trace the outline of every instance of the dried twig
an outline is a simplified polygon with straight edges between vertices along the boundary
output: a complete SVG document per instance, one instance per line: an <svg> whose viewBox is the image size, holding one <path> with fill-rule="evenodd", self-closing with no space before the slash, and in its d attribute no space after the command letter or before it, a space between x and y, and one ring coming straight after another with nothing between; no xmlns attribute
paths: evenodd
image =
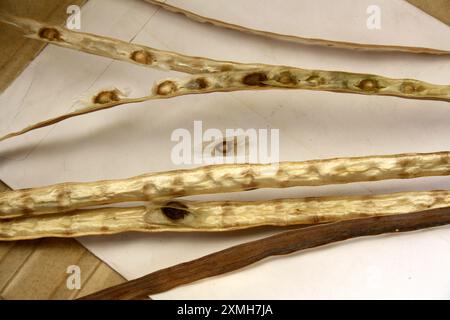
<svg viewBox="0 0 450 320"><path fill-rule="evenodd" d="M73 112L34 124L16 132L10 133L0 138L0 141L17 136L36 129L48 126L73 117L122 105L157 99L163 99L192 94L201 94L215 92L224 92L246 90L281 89L301 89L372 95L383 95L414 99L439 100L450 102L450 85L437 85L411 79L392 79L376 75L331 71L311 70L289 67L266 66L255 70L226 72L196 75L183 79L165 79L155 84L150 95L138 98L123 98L114 91L103 91L93 97L92 104Z"/></svg>
<svg viewBox="0 0 450 320"><path fill-rule="evenodd" d="M86 209L60 214L18 219L0 222L0 240L16 240L33 239L45 237L76 237L90 235L102 235L133 231L146 232L160 232L164 231L183 232L211 232L228 231L263 226L285 226L303 224L314 224L384 215L403 214L450 206L450 191L431 191L429 192L410 192L371 196L329 197L294 199L281 199L268 201L246 202L220 201L201 202L185 201L173 201L161 206L151 205L144 207Z"/></svg>
<svg viewBox="0 0 450 320"><path fill-rule="evenodd" d="M391 179L403 179L430 176L450 175L450 152L439 152L437 153L422 153L330 159L299 162L282 162L278 164L248 164L218 165L142 175L126 179L79 183L65 183L44 187L4 192L0 194L0 218L10 218L68 211L90 206L130 201L162 201L181 196L233 192L261 188L280 188L298 186L311 186Z"/></svg>
<svg viewBox="0 0 450 320"><path fill-rule="evenodd" d="M216 26L224 28L257 35L274 39L297 43L308 45L314 45L338 48L355 50L370 51L393 52L399 52L442 55L449 55L450 51L420 47L415 47L391 45L383 45L359 43L310 38L282 34L266 31L258 30L234 24L229 23L219 20L199 15L190 11L171 5L162 0L144 0L152 4L157 5L169 11L183 14L188 18L201 23L209 23Z"/></svg>
<svg viewBox="0 0 450 320"><path fill-rule="evenodd" d="M409 214L373 217L319 225L285 232L266 238L242 244L187 262L157 271L145 276L89 295L80 299L141 299L151 295L163 292L185 284L237 270L271 256L283 255L357 237L379 235L379 234L411 231L450 224L450 208L442 208Z"/></svg>

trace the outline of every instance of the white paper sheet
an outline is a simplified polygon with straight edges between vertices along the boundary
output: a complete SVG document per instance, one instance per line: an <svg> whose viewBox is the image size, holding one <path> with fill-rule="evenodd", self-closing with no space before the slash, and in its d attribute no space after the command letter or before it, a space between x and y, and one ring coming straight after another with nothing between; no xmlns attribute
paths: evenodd
<svg viewBox="0 0 450 320"><path fill-rule="evenodd" d="M193 129L193 120L202 120L204 128L271 128L280 129L280 160L299 160L345 156L450 150L449 104L444 102L304 91L266 91L225 93L183 97L122 107L75 118L0 144L0 178L15 188L38 186L67 181L85 181L127 177L143 173L181 168L171 163L170 152L175 143L170 140L171 133L178 128ZM450 229L444 228L401 235L355 240L281 258L273 258L233 273L178 288L154 297L161 298L450 298ZM188 54L226 60L280 64L310 68L375 73L393 77L416 78L434 83L449 84L450 59L421 55L364 53L298 45L252 36L193 22L180 15L169 13L138 0L90 0L82 11L82 30ZM395 0L376 1L382 11L382 30L368 30L366 8L374 2L369 0L317 1L233 1L218 0L214 1L168 1L201 14L261 29L306 36L348 41L411 45L450 49L450 28L403 1ZM76 100L110 86L131 89L131 97L147 93L154 81L183 74L153 70L52 46L48 46L0 97L0 135L28 124L68 111ZM80 239L81 243L128 279L136 278L163 267L192 259L223 248L268 234L273 231L245 231L219 234L128 234ZM450 179L446 177L420 179L280 190L263 190L204 198L259 199L313 195L366 194L411 190L448 189Z"/></svg>

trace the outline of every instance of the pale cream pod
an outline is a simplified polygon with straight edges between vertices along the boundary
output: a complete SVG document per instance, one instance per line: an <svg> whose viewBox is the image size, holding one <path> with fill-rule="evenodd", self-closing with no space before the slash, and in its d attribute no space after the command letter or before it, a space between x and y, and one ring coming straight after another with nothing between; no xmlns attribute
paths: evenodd
<svg viewBox="0 0 450 320"><path fill-rule="evenodd" d="M149 232L171 231L176 232L211 232L228 231L263 226L285 226L303 224L307 225L378 216L403 214L446 207L450 206L450 191L432 191L428 192L411 192L371 196L327 197L295 199L281 199L268 201L248 202L217 201L213 202L173 201L161 206L151 204L147 207L86 209L67 213L9 220L0 222L0 240L13 240L32 239L44 237L75 237L89 235L104 235L130 231Z"/></svg>
<svg viewBox="0 0 450 320"><path fill-rule="evenodd" d="M166 3L169 1L161 0L145 0L145 1L158 6L172 12L183 14L188 18L201 23L208 23L218 27L229 29L273 39L297 43L307 45L313 45L345 49L367 51L392 52L398 52L442 55L449 55L450 51L430 48L392 45L384 45L338 41L325 39L311 38L265 31L247 27L200 15L188 10Z"/></svg>
<svg viewBox="0 0 450 320"><path fill-rule="evenodd" d="M185 95L248 90L287 89L296 89L337 92L370 95L383 95L414 99L450 101L450 85L436 85L413 79L393 79L375 75L332 71L310 70L290 67L274 66L268 66L246 71L236 71L213 73L194 75L184 79L165 79L155 84L150 95L137 98L125 98L116 93L120 90L101 91L92 98L92 103L87 106L66 114L30 125L21 130L0 137L0 141L21 135L33 130L51 125L73 117L119 106L152 100L172 98Z"/></svg>
<svg viewBox="0 0 450 320"><path fill-rule="evenodd" d="M194 74L200 73L219 72L235 70L248 70L264 65L256 64L243 64L235 62L220 61L207 58L189 56L173 52L161 50L143 45L131 43L124 41L94 34L73 31L63 27L48 24L31 19L7 14L8 13L0 13L0 22L12 25L22 31L25 37L50 43L59 46L105 57L128 62L152 68L156 68L164 70L171 70Z"/></svg>
<svg viewBox="0 0 450 320"><path fill-rule="evenodd" d="M420 153L313 160L301 162L284 162L273 164L231 164L206 166L198 168L146 174L126 179L121 179L79 183L66 183L37 188L11 191L0 193L0 218L10 218L68 211L91 206L122 202L141 201L162 201L183 196L243 191L258 188L282 188L298 186L312 186L392 179L406 179L430 176L442 176L450 174L450 152L439 152L435 153Z"/></svg>

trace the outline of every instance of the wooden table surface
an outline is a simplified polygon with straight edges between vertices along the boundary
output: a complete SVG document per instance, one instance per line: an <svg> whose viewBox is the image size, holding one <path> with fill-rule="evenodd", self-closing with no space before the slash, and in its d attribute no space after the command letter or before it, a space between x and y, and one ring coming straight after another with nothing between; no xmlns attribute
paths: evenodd
<svg viewBox="0 0 450 320"><path fill-rule="evenodd" d="M406 0L412 4L431 15L437 19L445 23L450 26L450 0Z"/></svg>
<svg viewBox="0 0 450 320"><path fill-rule="evenodd" d="M101 289L124 282L126 280L89 252L75 240L50 238L41 240L9 242L0 242L0 299L74 299ZM41 43L24 39L12 29L3 29L0 35L0 40L4 45L0 49L0 92L4 89L26 66L43 47ZM65 9L70 4L82 4L87 0L1 0L0 5L0 10L6 10L27 16L59 23L65 20ZM450 25L450 0L406 0L409 2L449 25ZM68 290L66 283L68 277L67 268L72 265L79 266L81 271L81 290ZM7 190L7 186L0 181L0 192Z"/></svg>

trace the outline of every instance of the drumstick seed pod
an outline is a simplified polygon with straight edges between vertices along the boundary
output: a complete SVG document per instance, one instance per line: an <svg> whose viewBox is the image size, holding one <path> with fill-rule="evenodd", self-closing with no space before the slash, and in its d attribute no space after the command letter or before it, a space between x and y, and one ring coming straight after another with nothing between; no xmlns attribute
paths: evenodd
<svg viewBox="0 0 450 320"><path fill-rule="evenodd" d="M10 218L68 211L91 206L121 202L142 201L165 201L169 199L183 196L243 191L258 188L281 188L299 186L312 186L392 179L405 179L432 176L450 175L450 152L438 152L436 153L420 153L313 160L301 162L283 162L276 164L231 164L206 166L198 168L146 174L126 179L111 180L77 183L66 183L31 189L0 192L0 218Z"/></svg>
<svg viewBox="0 0 450 320"><path fill-rule="evenodd" d="M66 213L8 220L0 222L0 240L16 240L33 239L45 237L76 237L90 235L102 235L133 231L144 232L215 232L228 231L263 226L285 226L302 224L306 225L396 214L406 214L425 210L441 208L450 206L450 191L431 191L429 192L410 192L370 196L325 197L294 199L280 199L267 201L245 202L221 201L200 202L188 201L171 201L164 205L158 206L151 204L147 207L84 209Z"/></svg>
<svg viewBox="0 0 450 320"><path fill-rule="evenodd" d="M382 95L413 99L450 101L450 85L436 85L413 79L392 79L376 75L331 71L311 70L289 67L262 67L258 70L227 72L204 74L191 76L185 79L165 79L155 84L150 95L137 98L121 98L117 96L113 99L99 99L106 93L103 91L93 97L93 104L69 113L36 123L18 131L10 133L0 138L0 141L15 137L31 131L51 125L70 118L122 105L131 104L152 100L172 98L192 94L203 94L215 92L223 92L249 90L287 89L297 89L373 95Z"/></svg>

